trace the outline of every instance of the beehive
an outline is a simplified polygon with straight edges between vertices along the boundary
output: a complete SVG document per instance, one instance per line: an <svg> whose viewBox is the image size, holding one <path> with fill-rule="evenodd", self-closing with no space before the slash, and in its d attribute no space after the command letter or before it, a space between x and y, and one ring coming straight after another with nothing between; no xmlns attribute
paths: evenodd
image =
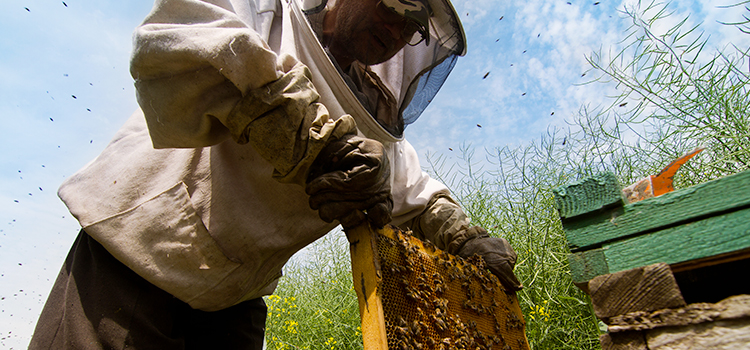
<svg viewBox="0 0 750 350"><path fill-rule="evenodd" d="M515 295L506 293L496 277L485 269L480 258L464 259L454 256L393 227L387 227L376 232L367 229L348 233L352 246L353 269L355 288L358 294L363 323L363 338L366 350L381 349L530 349L525 334L525 324Z"/></svg>
<svg viewBox="0 0 750 350"><path fill-rule="evenodd" d="M591 297L594 314L607 326L608 332L599 336L605 350L747 349L750 342L750 284L745 274L750 263L750 170L733 175L659 195L658 191L639 191L639 187L655 189L658 183L653 176L623 189L614 173L604 173L555 189L555 202L571 252L569 259L573 282Z"/></svg>

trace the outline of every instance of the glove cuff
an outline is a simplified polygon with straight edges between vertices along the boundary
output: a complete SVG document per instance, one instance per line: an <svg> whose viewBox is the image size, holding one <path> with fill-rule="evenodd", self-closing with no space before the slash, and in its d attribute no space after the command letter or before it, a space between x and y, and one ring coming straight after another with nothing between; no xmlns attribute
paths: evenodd
<svg viewBox="0 0 750 350"><path fill-rule="evenodd" d="M485 237L489 237L485 229L479 226L475 226L459 231L454 237L447 247L447 251L452 254L457 254L465 245L468 242L475 239Z"/></svg>
<svg viewBox="0 0 750 350"><path fill-rule="evenodd" d="M226 124L236 142L240 144L250 143L260 155L274 166L273 177L280 182L304 185L311 165L322 149L331 141L356 132L356 123L350 115L344 115L336 119L331 118L325 106L318 102L319 97L312 83L310 69L299 63L277 80L259 88L250 91L229 114Z"/></svg>

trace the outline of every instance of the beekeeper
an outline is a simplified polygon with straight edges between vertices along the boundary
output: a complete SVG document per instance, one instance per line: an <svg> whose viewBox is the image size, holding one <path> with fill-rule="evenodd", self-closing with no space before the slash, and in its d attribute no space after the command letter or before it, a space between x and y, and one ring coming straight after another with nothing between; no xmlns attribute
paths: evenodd
<svg viewBox="0 0 750 350"><path fill-rule="evenodd" d="M261 297L273 292L285 263L296 252L341 224L346 228L367 221L379 227L389 223L408 229L442 249L464 256L481 254L509 291L522 288L512 271L516 256L506 240L489 237L483 228L472 226L445 186L421 171L416 152L404 138L404 128L420 116L466 49L465 34L449 0L296 0L157 0L151 13L135 31L131 68L140 107L116 134L103 153L62 184L59 195L82 226L39 319L30 348L35 349L204 349L259 349L263 340L266 308Z"/></svg>

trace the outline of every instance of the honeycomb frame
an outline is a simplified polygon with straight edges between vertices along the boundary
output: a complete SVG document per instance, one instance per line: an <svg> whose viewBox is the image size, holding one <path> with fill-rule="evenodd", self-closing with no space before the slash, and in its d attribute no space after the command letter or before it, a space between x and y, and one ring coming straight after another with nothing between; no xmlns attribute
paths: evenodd
<svg viewBox="0 0 750 350"><path fill-rule="evenodd" d="M351 245L353 275L360 305L365 350L396 349L440 350L457 349L528 350L529 346L525 333L525 323L515 294L507 293L494 275L484 268L484 261L477 257L466 259L449 254L436 247L392 226L379 230L365 229L347 232Z"/></svg>

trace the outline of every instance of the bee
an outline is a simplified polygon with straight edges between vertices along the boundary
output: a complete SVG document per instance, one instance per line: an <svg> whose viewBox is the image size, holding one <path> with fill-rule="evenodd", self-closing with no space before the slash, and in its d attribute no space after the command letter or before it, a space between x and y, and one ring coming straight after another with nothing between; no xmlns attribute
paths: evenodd
<svg viewBox="0 0 750 350"><path fill-rule="evenodd" d="M418 321L414 320L416 321L413 321L411 327L411 331L413 335L419 335L421 332L422 328Z"/></svg>
<svg viewBox="0 0 750 350"><path fill-rule="evenodd" d="M426 249L427 249L432 252L433 250L434 252L435 248L434 244L429 241L425 241L424 244Z"/></svg>
<svg viewBox="0 0 750 350"><path fill-rule="evenodd" d="M411 290L406 293L406 296L413 300L417 300L419 296L416 291Z"/></svg>
<svg viewBox="0 0 750 350"><path fill-rule="evenodd" d="M418 251L416 247L412 245L409 245L406 249L407 253L414 255L418 253Z"/></svg>
<svg viewBox="0 0 750 350"><path fill-rule="evenodd" d="M475 311L481 315L482 314L486 313L486 309L483 305L479 305Z"/></svg>
<svg viewBox="0 0 750 350"><path fill-rule="evenodd" d="M464 335L455 340L455 345L466 347L466 344L467 346L469 342L466 335Z"/></svg>
<svg viewBox="0 0 750 350"><path fill-rule="evenodd" d="M413 272L412 264L413 265L414 265L414 261L408 258L406 260L406 265L402 266L401 272L409 272L409 273Z"/></svg>
<svg viewBox="0 0 750 350"><path fill-rule="evenodd" d="M467 333L466 325L463 323L457 323L456 328L456 329L459 334L463 334Z"/></svg>
<svg viewBox="0 0 750 350"><path fill-rule="evenodd" d="M438 331L443 332L447 330L447 326L444 320L433 315L430 317L435 327Z"/></svg>
<svg viewBox="0 0 750 350"><path fill-rule="evenodd" d="M506 323L506 329L510 330L511 329L520 329L523 325L519 318L518 318L516 314L512 313L508 313L508 319Z"/></svg>

